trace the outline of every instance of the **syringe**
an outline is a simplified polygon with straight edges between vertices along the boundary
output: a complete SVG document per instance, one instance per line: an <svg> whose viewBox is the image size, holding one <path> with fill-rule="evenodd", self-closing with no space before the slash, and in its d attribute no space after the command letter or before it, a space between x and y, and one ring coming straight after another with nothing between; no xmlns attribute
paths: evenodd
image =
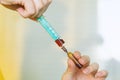
<svg viewBox="0 0 120 80"><path fill-rule="evenodd" d="M55 41L58 46L66 53L67 53L68 57L73 61L78 68L81 68L82 66L70 51L69 53L63 44L65 43L63 39L60 39L60 36L58 34L52 27L44 17L45 16L40 16L42 17L37 18L37 20L42 26L49 34Z"/></svg>

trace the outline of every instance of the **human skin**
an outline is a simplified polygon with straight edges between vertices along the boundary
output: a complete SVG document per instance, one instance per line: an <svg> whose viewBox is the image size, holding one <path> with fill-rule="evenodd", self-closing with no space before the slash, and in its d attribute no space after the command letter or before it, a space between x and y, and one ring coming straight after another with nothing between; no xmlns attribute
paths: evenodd
<svg viewBox="0 0 120 80"><path fill-rule="evenodd" d="M87 55L83 55L83 56L79 53L81 52L76 51L75 53L74 51L74 56L76 57L79 62L80 63L84 66L80 69L76 67L72 60L68 59L68 67L64 74L63 73L62 80L105 80L108 74L106 70L100 70L99 72L98 68L99 70L99 65L96 63L94 63L90 64L90 59Z"/></svg>
<svg viewBox="0 0 120 80"><path fill-rule="evenodd" d="M0 0L0 4L1 4L6 7L13 10L17 11L19 14L25 18L29 18L34 19L41 16L47 9L50 4L52 0Z"/></svg>

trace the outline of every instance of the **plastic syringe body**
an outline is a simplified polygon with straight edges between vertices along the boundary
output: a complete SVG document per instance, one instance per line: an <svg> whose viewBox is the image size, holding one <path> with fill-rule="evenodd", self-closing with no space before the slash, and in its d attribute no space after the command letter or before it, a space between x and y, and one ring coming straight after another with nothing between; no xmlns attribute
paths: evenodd
<svg viewBox="0 0 120 80"><path fill-rule="evenodd" d="M56 44L60 47L62 47L64 43L64 40L62 39L60 39L60 37L56 31L54 29L48 22L44 17L45 16L42 16L36 19L38 20L36 21L40 22L40 23L42 26L49 34L52 38L53 39L55 40Z"/></svg>
<svg viewBox="0 0 120 80"><path fill-rule="evenodd" d="M66 53L67 53L68 57L74 62L76 66L80 69L82 66L71 52L68 52L66 48L65 47L64 45L63 47L64 41L63 39L60 39L60 37L56 31L55 33L55 31L52 27L44 17L45 16L40 16L42 17L37 18L37 20L42 26L49 34L55 41L58 46L61 47L62 50Z"/></svg>

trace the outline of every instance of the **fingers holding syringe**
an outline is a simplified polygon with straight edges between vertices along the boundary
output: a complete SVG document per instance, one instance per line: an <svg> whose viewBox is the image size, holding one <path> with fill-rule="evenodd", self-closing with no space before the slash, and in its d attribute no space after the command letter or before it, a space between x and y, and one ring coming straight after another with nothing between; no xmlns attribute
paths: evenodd
<svg viewBox="0 0 120 80"><path fill-rule="evenodd" d="M1 4L7 8L13 10L17 11L19 14L25 18L31 18L32 19L40 17L47 9L50 4L52 1L53 0L0 0L0 4Z"/></svg>
<svg viewBox="0 0 120 80"><path fill-rule="evenodd" d="M52 1L53 0L33 0L34 4L35 2L36 13L31 17L34 18L38 18L39 17L45 12Z"/></svg>
<svg viewBox="0 0 120 80"><path fill-rule="evenodd" d="M24 8L22 7L23 8L18 8L17 10L21 15L22 16L25 18L29 18L34 19L40 17L46 10L51 2L51 0L22 0L22 4L20 4L24 6Z"/></svg>

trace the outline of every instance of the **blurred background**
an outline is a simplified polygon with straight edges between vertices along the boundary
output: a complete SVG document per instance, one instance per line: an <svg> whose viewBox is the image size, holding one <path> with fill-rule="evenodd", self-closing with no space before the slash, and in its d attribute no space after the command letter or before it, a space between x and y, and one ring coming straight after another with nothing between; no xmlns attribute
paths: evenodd
<svg viewBox="0 0 120 80"><path fill-rule="evenodd" d="M120 78L119 76L120 72L119 70L120 66L120 35L119 37L120 31L120 9L119 11L120 5L120 0L53 0L53 1L49 8L44 15L49 22L61 36L65 41L67 43L65 44L69 51L75 52L73 51L78 50L83 54L85 55L89 55L91 59L91 62L96 62L100 64L100 69L104 69L108 70L109 74L107 79L105 80L119 80ZM61 50L60 50L48 34L40 25L40 24L35 22L28 19L24 19L17 13L13 11L9 10L5 8L0 5L0 74L1 80L5 79L6 80L60 80L63 73L66 69L67 65L66 63L67 59L66 54Z"/></svg>

